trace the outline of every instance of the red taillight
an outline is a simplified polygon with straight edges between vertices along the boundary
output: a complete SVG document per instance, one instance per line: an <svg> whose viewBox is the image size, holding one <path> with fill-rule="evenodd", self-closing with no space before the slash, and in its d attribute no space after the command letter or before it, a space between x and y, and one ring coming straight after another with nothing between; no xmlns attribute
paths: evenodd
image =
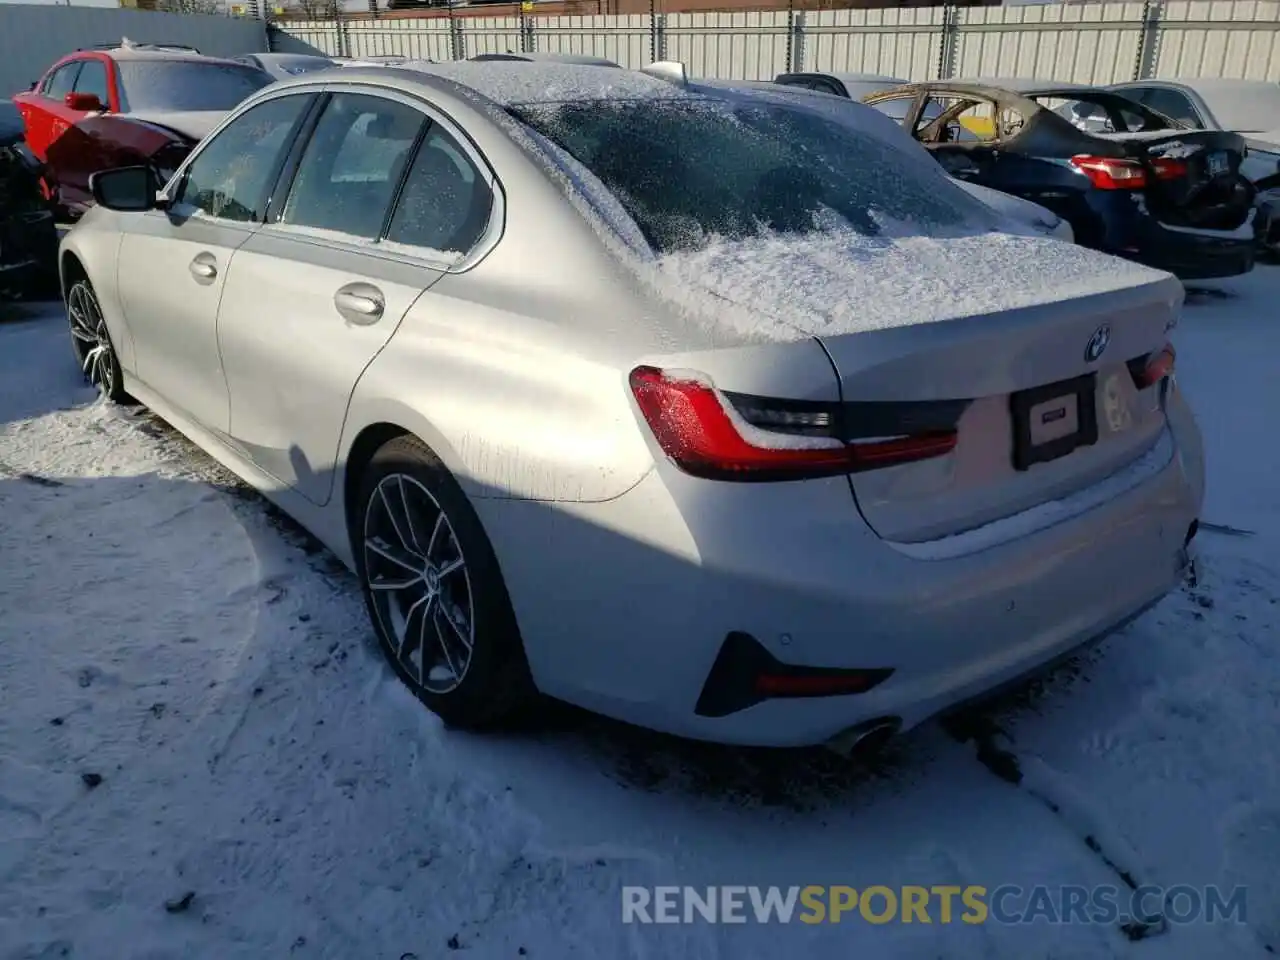
<svg viewBox="0 0 1280 960"><path fill-rule="evenodd" d="M1141 189L1147 185L1146 169L1137 161L1114 158L1085 155L1078 155L1071 158L1071 165L1087 176L1096 188L1106 190L1120 190Z"/></svg>
<svg viewBox="0 0 1280 960"><path fill-rule="evenodd" d="M1175 366L1176 354L1172 344L1168 344L1158 352L1131 362L1129 366L1135 385L1140 389L1145 389L1156 384L1172 373Z"/></svg>
<svg viewBox="0 0 1280 960"><path fill-rule="evenodd" d="M1134 160L1086 155L1078 155L1071 158L1071 165L1089 177L1095 188L1107 190L1129 190L1146 188L1148 181L1148 169L1139 162ZM1173 180L1185 177L1188 171L1187 164L1182 160L1163 158L1153 158L1150 162L1150 171L1157 180Z"/></svg>
<svg viewBox="0 0 1280 960"><path fill-rule="evenodd" d="M1164 180L1180 179L1187 175L1188 169L1186 162L1181 160L1165 158L1156 158L1151 161L1151 165L1157 179Z"/></svg>
<svg viewBox="0 0 1280 960"><path fill-rule="evenodd" d="M747 481L791 480L836 475L903 464L948 454L956 445L956 432L938 432L846 443L836 435L814 436L761 428L745 421L710 383L696 375L681 375L646 366L633 369L629 383L645 420L664 453L686 473L708 479ZM752 414L764 417L769 411L761 412L757 397ZM784 423L789 415L781 414L775 419ZM823 422L832 423L836 418L828 414Z"/></svg>

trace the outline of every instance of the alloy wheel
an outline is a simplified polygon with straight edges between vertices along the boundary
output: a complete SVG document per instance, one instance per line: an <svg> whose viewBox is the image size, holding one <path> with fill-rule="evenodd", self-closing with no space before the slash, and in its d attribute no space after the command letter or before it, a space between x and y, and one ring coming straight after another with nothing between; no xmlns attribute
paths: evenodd
<svg viewBox="0 0 1280 960"><path fill-rule="evenodd" d="M379 626L400 669L430 694L448 694L461 684L470 665L475 641L475 610L466 560L447 516L432 493L412 476L392 472L380 480L366 504L363 533L364 573Z"/></svg>
<svg viewBox="0 0 1280 960"><path fill-rule="evenodd" d="M72 335L75 341L76 353L86 380L97 389L101 396L112 397L116 390L119 370L105 320L95 295L86 283L80 282L73 286L68 296L67 304L69 321Z"/></svg>

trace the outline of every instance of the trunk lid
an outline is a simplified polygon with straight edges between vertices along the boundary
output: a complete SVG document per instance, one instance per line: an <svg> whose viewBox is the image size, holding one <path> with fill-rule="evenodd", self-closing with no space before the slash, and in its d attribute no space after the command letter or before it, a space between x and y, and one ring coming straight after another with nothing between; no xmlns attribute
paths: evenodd
<svg viewBox="0 0 1280 960"><path fill-rule="evenodd" d="M963 532L1072 494L1124 468L1154 446L1165 427L1158 386L1141 389L1128 368L1164 346L1182 294L1158 283L1122 292L963 318L925 328L904 328L820 338L836 366L849 419L857 423L862 412L898 409L916 419L950 408L957 436L956 449L945 457L850 476L857 505L870 526L884 539L912 544ZM1027 441L1038 441L1050 458L1036 461ZM909 419L901 418L899 430L908 432Z"/></svg>
<svg viewBox="0 0 1280 960"><path fill-rule="evenodd" d="M1097 134L1100 138L1121 147L1127 157L1142 164L1147 172L1147 184L1144 192L1149 210L1163 223L1203 229L1232 230L1244 223L1250 211L1255 191L1240 170L1246 151L1245 139L1238 134L1221 131L1189 130L1166 130L1153 132Z"/></svg>
<svg viewBox="0 0 1280 960"><path fill-rule="evenodd" d="M1182 285L1169 275L1051 239L984 234L952 238L767 239L714 246L705 251L664 258L669 277L733 305L724 315L743 325L768 315L773 322L756 333L777 340L812 335L823 345L835 369L841 395L844 440L882 438L954 426L956 449L945 456L850 475L854 502L871 528L885 540L915 544L975 528L1087 487L1140 458L1156 444L1165 426L1158 387L1139 389L1127 364L1161 350L1183 298ZM1015 429L1037 418L1034 440L1062 441L1066 426L1097 432L1092 441L1044 462L1015 464Z"/></svg>

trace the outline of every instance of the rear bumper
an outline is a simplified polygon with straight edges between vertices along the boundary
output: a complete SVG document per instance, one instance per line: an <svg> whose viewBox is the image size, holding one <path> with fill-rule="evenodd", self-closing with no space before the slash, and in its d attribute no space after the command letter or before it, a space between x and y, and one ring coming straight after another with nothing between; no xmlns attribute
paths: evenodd
<svg viewBox="0 0 1280 960"><path fill-rule="evenodd" d="M1136 253L1124 253L1128 258L1148 266L1167 271L1184 280L1199 280L1231 277L1247 273L1253 269L1256 253L1256 241L1252 239L1232 239L1166 230L1153 220L1142 233Z"/></svg>
<svg viewBox="0 0 1280 960"><path fill-rule="evenodd" d="M1274 254L1280 252L1280 198L1269 198L1259 200L1256 210L1255 223L1255 235L1256 245L1259 250Z"/></svg>
<svg viewBox="0 0 1280 960"><path fill-rule="evenodd" d="M700 484L705 496L660 469L623 497L608 503L548 506L510 500L476 503L504 569L536 682L544 692L629 722L693 738L752 745L791 746L823 743L850 727L878 717L900 717L904 729L1041 667L1112 631L1177 586L1190 559L1183 542L1199 511L1202 486L1195 437L1184 447L1179 432L1196 429L1189 419L1175 424L1171 458L1145 482L1066 522L962 557L943 560L914 559L880 540L860 521L842 478L808 484L803 498L787 485ZM723 716L699 716L696 707L728 633L747 633L782 664L826 668L894 670L891 676L864 694L769 700ZM537 542L557 544L556 563L527 545Z"/></svg>
<svg viewBox="0 0 1280 960"><path fill-rule="evenodd" d="M1088 229L1077 231L1077 236L1088 245L1117 256L1171 273L1185 281L1224 278L1248 273L1254 266L1257 244L1253 236L1227 237L1209 232L1195 233L1168 229L1146 210L1140 199L1125 191L1089 191L1084 197L1088 213L1080 215L1088 222Z"/></svg>
<svg viewBox="0 0 1280 960"><path fill-rule="evenodd" d="M37 280L56 275L58 240L54 219L51 213L43 212L37 215L25 214L12 216L0 221L0 290L19 289Z"/></svg>

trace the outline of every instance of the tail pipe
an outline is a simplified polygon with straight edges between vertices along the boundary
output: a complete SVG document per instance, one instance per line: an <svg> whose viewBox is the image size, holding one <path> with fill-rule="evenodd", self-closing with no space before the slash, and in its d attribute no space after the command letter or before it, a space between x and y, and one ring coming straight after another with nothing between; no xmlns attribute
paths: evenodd
<svg viewBox="0 0 1280 960"><path fill-rule="evenodd" d="M826 743L827 748L845 757L858 757L871 755L878 752L897 734L901 727L901 720L897 717L884 717L868 721L850 728L838 734Z"/></svg>

